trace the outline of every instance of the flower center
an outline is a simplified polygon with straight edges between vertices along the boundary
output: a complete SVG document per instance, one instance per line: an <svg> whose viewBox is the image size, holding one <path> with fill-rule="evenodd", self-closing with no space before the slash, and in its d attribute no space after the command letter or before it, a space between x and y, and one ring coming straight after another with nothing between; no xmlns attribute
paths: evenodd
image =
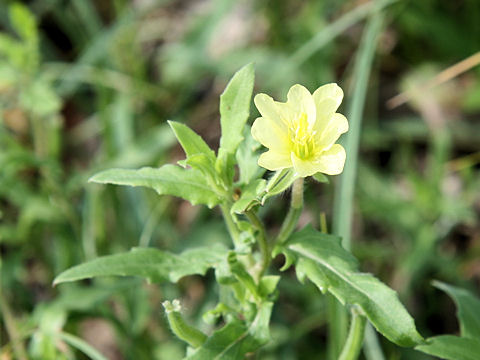
<svg viewBox="0 0 480 360"><path fill-rule="evenodd" d="M315 131L310 131L307 116L304 112L299 117L291 122L289 128L289 143L291 151L293 151L297 157L303 160L309 160L314 156L316 147L314 139Z"/></svg>

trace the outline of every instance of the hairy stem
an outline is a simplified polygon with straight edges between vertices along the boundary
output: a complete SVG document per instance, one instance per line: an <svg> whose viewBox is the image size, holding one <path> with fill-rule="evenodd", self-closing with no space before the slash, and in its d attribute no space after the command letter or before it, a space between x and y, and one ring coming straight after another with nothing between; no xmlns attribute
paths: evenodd
<svg viewBox="0 0 480 360"><path fill-rule="evenodd" d="M223 204L219 207L221 207L222 214L226 224L229 233L232 239L235 246L236 247L240 246L239 241L239 232L232 215L230 211L230 207L225 204Z"/></svg>
<svg viewBox="0 0 480 360"><path fill-rule="evenodd" d="M170 327L173 333L180 339L186 342L194 348L198 348L207 340L207 336L199 330L187 324L182 317L180 312L181 306L179 300L173 300L172 302L168 301L163 302L162 304L164 307Z"/></svg>
<svg viewBox="0 0 480 360"><path fill-rule="evenodd" d="M290 208L284 221L281 228L276 240L277 243L282 243L286 241L293 231L294 231L303 208L303 190L304 178L299 178L294 181L292 189L291 202Z"/></svg>
<svg viewBox="0 0 480 360"><path fill-rule="evenodd" d="M265 228L263 224L254 211L250 210L246 212L246 216L259 232L259 234L257 238L261 254L262 254L262 260L260 269L258 273L258 279L260 279L270 264L271 256L270 250L266 235Z"/></svg>
<svg viewBox="0 0 480 360"><path fill-rule="evenodd" d="M355 360L357 359L363 344L364 336L365 332L366 318L362 315L357 312L358 311L353 310L352 313L350 328L348 336L346 342L342 351L340 355L339 360Z"/></svg>

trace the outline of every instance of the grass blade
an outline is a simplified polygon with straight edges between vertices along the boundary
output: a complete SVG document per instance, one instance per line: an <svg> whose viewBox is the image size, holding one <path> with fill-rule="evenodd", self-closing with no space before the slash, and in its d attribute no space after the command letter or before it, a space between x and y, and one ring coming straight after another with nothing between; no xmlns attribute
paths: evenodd
<svg viewBox="0 0 480 360"><path fill-rule="evenodd" d="M333 223L333 233L342 237L344 247L349 250L351 246L351 230L353 206L353 199L356 175L361 124L370 74L378 36L382 28L383 20L383 12L377 11L368 21L357 56L353 72L354 86L348 110L348 117L350 125L350 129L345 138L344 144L348 155L346 161L344 170L336 187L335 192ZM336 359L341 351L346 338L347 330L347 314L335 298L329 297L329 322L330 326L329 349L329 355L331 359ZM380 8L382 3L378 3Z"/></svg>
<svg viewBox="0 0 480 360"><path fill-rule="evenodd" d="M371 1L365 4L359 6L342 16L337 20L324 28L302 46L291 56L290 60L298 65L300 65L320 49L334 39L353 25L370 15L372 12L377 11L397 1L398 0L384 0L380 1Z"/></svg>
<svg viewBox="0 0 480 360"><path fill-rule="evenodd" d="M109 360L84 340L80 338L65 332L61 332L59 335L60 338L71 346L79 350L89 357L90 359L95 360Z"/></svg>

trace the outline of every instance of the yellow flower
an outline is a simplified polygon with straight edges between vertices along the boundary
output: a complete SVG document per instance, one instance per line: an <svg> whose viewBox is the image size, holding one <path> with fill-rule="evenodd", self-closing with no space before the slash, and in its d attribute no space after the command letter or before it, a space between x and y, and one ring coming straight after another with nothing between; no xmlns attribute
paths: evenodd
<svg viewBox="0 0 480 360"><path fill-rule="evenodd" d="M258 161L259 165L270 170L278 170L293 167L296 174L302 177L311 176L318 172L330 175L340 174L343 170L346 156L344 148L340 145L335 143L341 134L345 133L348 129L348 120L341 114L336 112L343 98L343 91L337 84L331 83L320 87L312 94L304 87L298 84L291 87L285 103L275 101L269 96L265 94L256 94L254 101L262 117L256 119L251 130L252 136L269 150L261 155Z"/></svg>

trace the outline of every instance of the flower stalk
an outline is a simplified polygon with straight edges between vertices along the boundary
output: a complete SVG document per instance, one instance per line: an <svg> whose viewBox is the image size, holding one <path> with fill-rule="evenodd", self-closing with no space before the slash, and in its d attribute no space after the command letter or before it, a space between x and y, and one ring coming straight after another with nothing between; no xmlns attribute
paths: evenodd
<svg viewBox="0 0 480 360"><path fill-rule="evenodd" d="M303 202L304 178L299 178L294 181L292 188L291 202L289 210L278 235L276 241L276 243L280 244L286 241L295 229L302 211L303 207Z"/></svg>
<svg viewBox="0 0 480 360"><path fill-rule="evenodd" d="M271 253L266 234L264 225L253 210L250 210L245 213L247 217L253 225L258 231L258 236L257 238L259 247L262 257L262 259L259 272L258 271L257 279L260 279L262 277L269 265L271 260Z"/></svg>
<svg viewBox="0 0 480 360"><path fill-rule="evenodd" d="M180 312L181 310L180 300L176 299L171 302L169 301L164 301L162 304L165 310L170 327L173 333L180 339L186 342L194 348L198 348L206 341L207 337L204 333L197 329L187 324L182 317Z"/></svg>
<svg viewBox="0 0 480 360"><path fill-rule="evenodd" d="M342 351L340 355L339 360L355 360L357 359L363 344L364 336L365 332L366 318L362 315L355 309L352 309L352 314L350 328L348 336L346 342Z"/></svg>
<svg viewBox="0 0 480 360"><path fill-rule="evenodd" d="M224 204L220 206L223 217L229 233L235 246L236 247L240 246L239 239L239 231L236 225L232 215L230 211L230 207Z"/></svg>

